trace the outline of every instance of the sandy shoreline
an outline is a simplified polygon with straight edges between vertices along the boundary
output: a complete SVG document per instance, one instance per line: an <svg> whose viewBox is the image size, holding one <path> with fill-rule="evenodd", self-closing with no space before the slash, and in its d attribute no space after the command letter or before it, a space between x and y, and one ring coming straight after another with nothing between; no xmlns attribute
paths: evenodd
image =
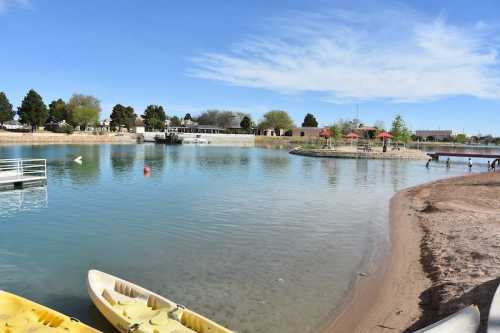
<svg viewBox="0 0 500 333"><path fill-rule="evenodd" d="M469 304L476 304L480 307L482 319L480 332L484 332L490 302L497 285L500 274L500 245L500 173L481 174L442 180L407 189L397 193L390 201L390 250L386 257L372 269L368 277L360 277L335 321L325 329L326 333L365 332L412 332L440 319Z"/></svg>

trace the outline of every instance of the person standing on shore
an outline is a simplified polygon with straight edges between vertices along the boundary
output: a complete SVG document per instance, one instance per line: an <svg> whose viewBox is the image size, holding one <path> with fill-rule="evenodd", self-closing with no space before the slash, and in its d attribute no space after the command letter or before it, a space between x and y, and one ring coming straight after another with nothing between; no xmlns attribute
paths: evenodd
<svg viewBox="0 0 500 333"><path fill-rule="evenodd" d="M468 160L468 164L469 172L473 171L472 170L472 161L470 157Z"/></svg>
<svg viewBox="0 0 500 333"><path fill-rule="evenodd" d="M487 166L489 172L491 169L491 164L489 160L487 162Z"/></svg>
<svg viewBox="0 0 500 333"><path fill-rule="evenodd" d="M448 170L451 166L451 161L449 156L446 161L446 168L448 168Z"/></svg>
<svg viewBox="0 0 500 333"><path fill-rule="evenodd" d="M495 172L496 170L496 165L495 167L496 162L500 163L500 160L496 159L498 160L493 160L493 162L491 166L492 172Z"/></svg>

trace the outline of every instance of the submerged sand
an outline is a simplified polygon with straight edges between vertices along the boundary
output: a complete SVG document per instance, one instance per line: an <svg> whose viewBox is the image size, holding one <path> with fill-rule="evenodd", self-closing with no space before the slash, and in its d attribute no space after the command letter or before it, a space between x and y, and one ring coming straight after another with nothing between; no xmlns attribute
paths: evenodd
<svg viewBox="0 0 500 333"><path fill-rule="evenodd" d="M368 277L360 277L356 287L345 307L334 323L326 331L330 333L361 332L412 332L440 319L470 304L479 305L482 320L479 332L485 332L489 306L500 277L500 173L496 172L442 180L401 191L391 199L391 248L385 262L380 263Z"/></svg>

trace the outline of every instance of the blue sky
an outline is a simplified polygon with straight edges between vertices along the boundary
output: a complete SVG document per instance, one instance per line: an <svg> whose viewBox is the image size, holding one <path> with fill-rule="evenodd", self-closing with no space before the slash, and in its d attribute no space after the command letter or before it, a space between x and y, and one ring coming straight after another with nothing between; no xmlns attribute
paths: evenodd
<svg viewBox="0 0 500 333"><path fill-rule="evenodd" d="M41 94L47 104L57 98L67 99L75 92L94 95L100 99L106 117L115 103L132 105L140 115L148 104L162 104L170 115L196 114L212 108L237 110L250 113L257 121L266 110L286 109L299 125L307 112L314 113L321 124L329 124L340 118L354 118L358 104L360 118L368 124L381 119L388 126L396 113L401 113L412 129L450 129L467 132L500 135L500 21L500 1L482 1L476 5L469 1L303 1L126 1L0 0L0 91L4 91L16 107L29 88L33 88Z"/></svg>

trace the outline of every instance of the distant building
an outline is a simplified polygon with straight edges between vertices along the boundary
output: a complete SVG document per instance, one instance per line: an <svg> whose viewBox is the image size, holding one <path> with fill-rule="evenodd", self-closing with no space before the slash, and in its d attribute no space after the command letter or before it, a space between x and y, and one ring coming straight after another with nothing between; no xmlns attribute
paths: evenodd
<svg viewBox="0 0 500 333"><path fill-rule="evenodd" d="M288 133L283 129L279 129L277 130L270 128L266 128L268 129L258 129L256 132L257 135L266 136L283 136Z"/></svg>
<svg viewBox="0 0 500 333"><path fill-rule="evenodd" d="M361 139L371 139L375 138L379 129L375 127L369 126L360 125L359 127L352 130L352 132L358 134Z"/></svg>
<svg viewBox="0 0 500 333"><path fill-rule="evenodd" d="M191 119L182 119L181 121L181 125L186 127L195 126L199 124ZM169 124L167 125L170 125L170 121Z"/></svg>
<svg viewBox="0 0 500 333"><path fill-rule="evenodd" d="M426 141L449 141L451 140L452 132L451 130L416 130L415 135L419 140Z"/></svg>
<svg viewBox="0 0 500 333"><path fill-rule="evenodd" d="M293 128L292 131L292 136L299 137L319 137L320 133L323 129L324 128L312 127L301 127L297 128Z"/></svg>
<svg viewBox="0 0 500 333"><path fill-rule="evenodd" d="M179 133L189 133L210 134L220 134L225 132L226 131L222 128L216 126L208 125L194 125L192 126L170 127L168 128L168 132Z"/></svg>
<svg viewBox="0 0 500 333"><path fill-rule="evenodd" d="M109 118L107 118L105 119L99 123L100 131L105 132L109 132L111 129L111 119Z"/></svg>
<svg viewBox="0 0 500 333"><path fill-rule="evenodd" d="M137 117L135 120L134 124L135 128L135 133L140 134L144 134L145 132L145 128L144 119L140 117Z"/></svg>
<svg viewBox="0 0 500 333"><path fill-rule="evenodd" d="M7 130L16 130L25 129L26 127L18 121L16 120L10 120L4 122L3 127Z"/></svg>

